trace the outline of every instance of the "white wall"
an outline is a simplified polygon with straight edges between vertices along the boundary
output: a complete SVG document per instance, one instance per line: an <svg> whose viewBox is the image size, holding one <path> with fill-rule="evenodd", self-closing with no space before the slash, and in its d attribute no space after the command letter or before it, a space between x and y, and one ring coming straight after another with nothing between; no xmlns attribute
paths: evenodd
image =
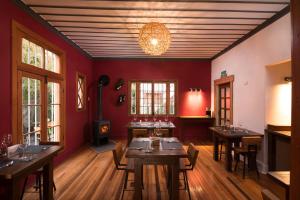
<svg viewBox="0 0 300 200"><path fill-rule="evenodd" d="M265 118L265 93L266 71L266 65L268 65L283 60L289 59L291 56L291 25L290 14L288 14L278 20L254 35L221 56L212 61L212 89L214 80L220 78L220 74L222 70L227 70L227 74L229 75L233 74L235 77L233 89L233 124L236 125L240 124L244 127L263 134L266 125ZM263 171L265 171L267 161L264 155L265 153L261 153L259 156L260 163ZM212 104L213 106L214 98L212 93ZM264 152L266 151L265 147L264 146Z"/></svg>
<svg viewBox="0 0 300 200"><path fill-rule="evenodd" d="M291 61L285 62L273 65L267 66L266 79L266 83L265 114L265 120L267 124L287 126L291 126L291 82L287 82L283 79L286 77L291 77Z"/></svg>

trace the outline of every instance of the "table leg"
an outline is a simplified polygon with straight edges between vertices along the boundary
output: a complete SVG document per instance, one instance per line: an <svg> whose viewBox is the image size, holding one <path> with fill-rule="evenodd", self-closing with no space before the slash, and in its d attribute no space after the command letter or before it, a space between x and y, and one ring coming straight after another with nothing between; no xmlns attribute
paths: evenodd
<svg viewBox="0 0 300 200"><path fill-rule="evenodd" d="M44 164L43 171L43 199L48 200L52 200L53 198L53 160L51 159L45 166Z"/></svg>
<svg viewBox="0 0 300 200"><path fill-rule="evenodd" d="M219 149L218 151L219 145L219 140L217 136L213 133L213 137L214 149L214 160L217 161L218 161L219 157Z"/></svg>
<svg viewBox="0 0 300 200"><path fill-rule="evenodd" d="M141 181L142 173L142 163L141 159L136 158L134 161L134 166L135 164L134 170L135 168L134 175L134 183L135 189L134 198L135 200L139 200L142 199L142 185Z"/></svg>
<svg viewBox="0 0 300 200"><path fill-rule="evenodd" d="M19 200L20 198L20 188L17 181L14 179L10 180L9 180L7 184L7 189L8 195L7 195L9 200Z"/></svg>
<svg viewBox="0 0 300 200"><path fill-rule="evenodd" d="M231 155L232 149L232 142L229 138L227 141L226 139L226 170L231 172L232 170L232 153Z"/></svg>
<svg viewBox="0 0 300 200"><path fill-rule="evenodd" d="M128 127L128 138L127 145L128 147L132 139L132 135L133 135L132 133L132 129L129 129Z"/></svg>
<svg viewBox="0 0 300 200"><path fill-rule="evenodd" d="M169 193L169 199L172 200L178 200L179 198L179 158L175 160L172 166L172 174L171 189L171 193Z"/></svg>

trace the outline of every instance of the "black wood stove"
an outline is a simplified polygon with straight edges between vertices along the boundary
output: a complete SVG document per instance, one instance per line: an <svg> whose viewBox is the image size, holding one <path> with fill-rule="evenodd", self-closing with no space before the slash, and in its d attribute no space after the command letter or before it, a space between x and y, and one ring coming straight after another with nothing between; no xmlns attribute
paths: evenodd
<svg viewBox="0 0 300 200"><path fill-rule="evenodd" d="M99 146L99 145L107 143L109 138L109 134L111 129L111 124L109 120L107 120L103 119L102 106L102 91L103 87L108 85L110 80L108 76L107 75L103 75L99 77L98 86L98 96L97 100L98 104L98 120L95 120L93 123L93 141L94 145Z"/></svg>

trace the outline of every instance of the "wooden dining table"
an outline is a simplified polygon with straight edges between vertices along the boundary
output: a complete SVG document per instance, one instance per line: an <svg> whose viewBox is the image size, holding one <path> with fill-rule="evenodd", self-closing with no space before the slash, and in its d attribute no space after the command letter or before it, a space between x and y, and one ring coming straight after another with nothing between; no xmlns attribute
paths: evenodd
<svg viewBox="0 0 300 200"><path fill-rule="evenodd" d="M49 145L27 146L26 153L31 155L31 159L25 160L20 159L18 151L18 145L15 145L11 147L9 147L8 153L8 157L5 162L2 158L2 164L7 161L8 165L2 165L0 169L0 185L5 187L6 191L5 199L12 200L20 200L20 181L37 170L41 168L43 169L43 199L48 200L53 200L53 160L56 155L62 150L62 146L54 145Z"/></svg>
<svg viewBox="0 0 300 200"><path fill-rule="evenodd" d="M135 200L142 198L142 185L141 180L142 172L141 170L143 165L168 165L168 179L170 180L168 189L169 199L173 200L177 200L179 197L179 182L180 158L187 158L188 156L187 152L184 150L183 146L177 138L172 137L170 138L161 138L157 146L152 146L149 138L133 138L126 152L125 157L129 158L134 159L134 179L135 181L134 186L135 190L134 197Z"/></svg>
<svg viewBox="0 0 300 200"><path fill-rule="evenodd" d="M213 135L213 141L214 145L213 156L214 160L217 161L219 160L219 145L222 140L225 145L225 151L226 149L225 156L225 167L227 171L232 171L232 145L234 144L237 146L241 140L242 137L251 136L255 136L264 137L264 135L260 133L257 133L253 131L245 129L239 128L237 128L231 129L218 126L219 127L211 127L209 128L211 132Z"/></svg>

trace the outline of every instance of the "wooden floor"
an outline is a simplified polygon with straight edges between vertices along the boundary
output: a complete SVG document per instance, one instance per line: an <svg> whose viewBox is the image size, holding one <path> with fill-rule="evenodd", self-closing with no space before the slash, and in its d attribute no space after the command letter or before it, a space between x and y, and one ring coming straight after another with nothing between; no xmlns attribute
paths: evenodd
<svg viewBox="0 0 300 200"><path fill-rule="evenodd" d="M122 189L124 177L124 171L116 171L114 166L112 152L98 153L86 146L80 149L62 164L55 168L54 174L54 178L57 189L55 193L55 199L62 200L73 200L77 199L81 200L98 199L105 200L120 199L122 193ZM222 162L215 162L212 158L212 145L208 144L200 144L196 146L199 150L199 155L195 170L188 173L190 187L192 199L219 200L228 200L233 199L237 200L250 199L262 199L260 193L262 187L272 187L276 192L278 196L283 196L283 189L271 183L269 179L263 174L258 181L255 173L251 173L243 180L241 177L241 169L238 174L226 172ZM156 166L150 165L144 167L144 182L143 199L168 199L165 176L165 172L161 166ZM39 199L37 194L32 187L27 189L24 198L32 200ZM133 195L133 191L126 191L124 195L123 199L132 199ZM180 190L180 199L188 199L187 191ZM128 180L134 179L132 173ZM181 180L181 186L183 185ZM129 189L133 189L131 186Z"/></svg>

